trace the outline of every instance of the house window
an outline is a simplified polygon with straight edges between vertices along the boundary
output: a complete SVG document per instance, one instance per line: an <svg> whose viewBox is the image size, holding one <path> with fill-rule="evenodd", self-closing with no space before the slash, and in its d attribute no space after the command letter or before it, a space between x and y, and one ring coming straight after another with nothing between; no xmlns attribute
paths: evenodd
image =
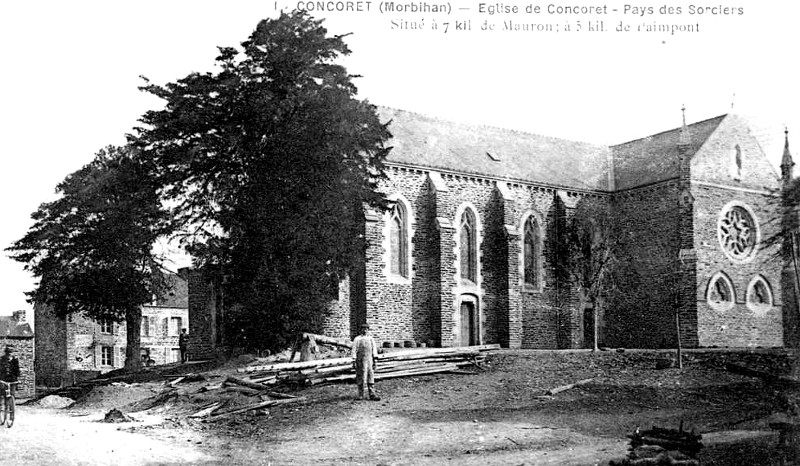
<svg viewBox="0 0 800 466"><path fill-rule="evenodd" d="M477 242L476 221L474 213L470 209L466 209L462 216L459 230L460 274L462 279L475 283L477 282Z"/></svg>
<svg viewBox="0 0 800 466"><path fill-rule="evenodd" d="M142 316L141 319L141 336L144 337L149 337L150 335L150 317L148 316Z"/></svg>
<svg viewBox="0 0 800 466"><path fill-rule="evenodd" d="M530 215L524 224L523 237L524 273L524 283L527 288L538 288L539 284L539 261L540 253L539 246L540 242L539 229L535 216Z"/></svg>
<svg viewBox="0 0 800 466"><path fill-rule="evenodd" d="M101 349L101 365L106 366L114 366L114 347L104 346Z"/></svg>
<svg viewBox="0 0 800 466"><path fill-rule="evenodd" d="M707 288L706 297L707 301L712 308L723 311L731 308L735 303L735 297L733 285L729 278L724 274L720 272L712 277Z"/></svg>
<svg viewBox="0 0 800 466"><path fill-rule="evenodd" d="M758 240L759 233L757 224L754 217L749 208L742 204L734 202L729 204L722 210L718 222L718 239L723 252L731 259L736 262L743 262L751 258L755 251Z"/></svg>
<svg viewBox="0 0 800 466"><path fill-rule="evenodd" d="M771 288L766 280L761 276L755 276L749 284L746 297L747 307L756 314L762 314L771 309L774 303Z"/></svg>
<svg viewBox="0 0 800 466"><path fill-rule="evenodd" d="M171 317L169 321L169 336L178 336L182 328L182 317Z"/></svg>
<svg viewBox="0 0 800 466"><path fill-rule="evenodd" d="M101 333L109 334L113 334L114 327L114 323L111 320L105 319L100 322L100 329Z"/></svg>
<svg viewBox="0 0 800 466"><path fill-rule="evenodd" d="M408 226L407 212L402 202L397 200L392 209L390 219L390 273L396 275L407 278L409 276L408 257Z"/></svg>

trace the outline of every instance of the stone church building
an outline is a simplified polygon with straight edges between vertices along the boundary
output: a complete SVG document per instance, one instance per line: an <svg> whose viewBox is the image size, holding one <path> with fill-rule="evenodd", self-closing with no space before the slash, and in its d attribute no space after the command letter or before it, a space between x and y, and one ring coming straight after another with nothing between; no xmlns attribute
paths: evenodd
<svg viewBox="0 0 800 466"><path fill-rule="evenodd" d="M367 212L364 233L368 243L363 269L340 284L339 300L330 307L325 330L329 336L352 338L363 321L369 323L376 338L386 344L450 346L493 343L512 348L582 348L594 344L594 313L581 298L575 284L555 271L553 262L564 223L582 204L593 203L609 210L615 231L624 232L623 255L629 258L611 291L598 300L598 344L619 347L675 346L678 334L684 347L782 347L796 344L796 280L781 241L773 241L782 226L781 187L793 177L787 136L781 175L773 168L744 118L731 113L614 146L600 146L492 127L453 123L400 110L380 108L379 113L393 135L383 190L393 205L388 212ZM206 342L200 353L213 351L219 340L217 328L224 314L211 286L197 279L190 281L190 332L195 342Z"/></svg>

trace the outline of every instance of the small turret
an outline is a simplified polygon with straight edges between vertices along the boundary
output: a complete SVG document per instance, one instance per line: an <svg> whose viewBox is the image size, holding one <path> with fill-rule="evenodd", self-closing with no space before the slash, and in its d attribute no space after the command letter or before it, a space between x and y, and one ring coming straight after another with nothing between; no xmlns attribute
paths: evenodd
<svg viewBox="0 0 800 466"><path fill-rule="evenodd" d="M793 161L789 148L788 133L788 127L785 130L785 143L783 155L781 165L781 179L784 185L788 184L793 178L793 167L795 164Z"/></svg>
<svg viewBox="0 0 800 466"><path fill-rule="evenodd" d="M691 144L691 135L689 131L686 123L685 106L682 106L682 125L679 138L678 145L679 147L683 146L687 146Z"/></svg>

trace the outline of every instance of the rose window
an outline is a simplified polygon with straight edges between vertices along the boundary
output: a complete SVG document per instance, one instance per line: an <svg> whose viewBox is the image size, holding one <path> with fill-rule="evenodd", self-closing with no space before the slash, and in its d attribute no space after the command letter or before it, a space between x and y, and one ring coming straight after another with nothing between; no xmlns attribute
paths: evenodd
<svg viewBox="0 0 800 466"><path fill-rule="evenodd" d="M737 260L741 260L745 259L751 255L755 247L757 238L757 231L754 219L746 209L740 206L733 206L728 209L720 220L719 225L719 240L724 252L730 257Z"/></svg>

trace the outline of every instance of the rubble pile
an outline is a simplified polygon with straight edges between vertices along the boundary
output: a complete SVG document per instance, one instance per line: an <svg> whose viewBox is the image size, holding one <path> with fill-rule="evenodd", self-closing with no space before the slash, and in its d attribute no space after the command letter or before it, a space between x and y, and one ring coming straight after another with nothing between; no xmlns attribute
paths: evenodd
<svg viewBox="0 0 800 466"><path fill-rule="evenodd" d="M106 413L102 421L106 423L117 423L132 422L135 420L117 409L112 409Z"/></svg>

